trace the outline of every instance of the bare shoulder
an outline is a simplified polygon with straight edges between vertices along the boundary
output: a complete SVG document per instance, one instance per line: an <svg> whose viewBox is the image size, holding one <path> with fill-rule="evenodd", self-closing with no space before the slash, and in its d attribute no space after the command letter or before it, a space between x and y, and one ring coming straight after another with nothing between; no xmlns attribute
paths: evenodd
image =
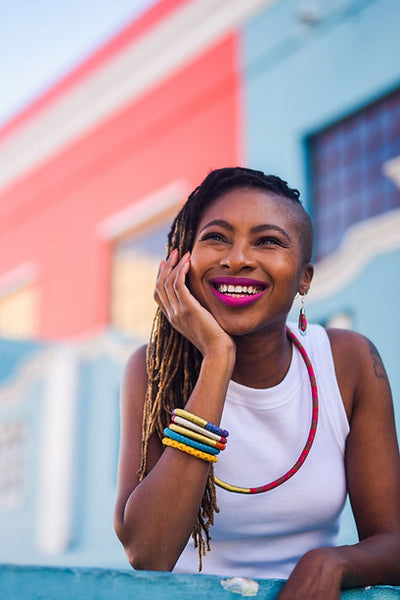
<svg viewBox="0 0 400 600"><path fill-rule="evenodd" d="M147 345L142 345L131 354L125 366L122 384L122 397L123 399L127 392L130 397L132 390L146 390L147 386L147 378L146 359Z"/></svg>
<svg viewBox="0 0 400 600"><path fill-rule="evenodd" d="M366 337L361 334L354 331L345 329L328 328L326 329L332 348L333 352L340 352L344 354L351 353L355 351L360 352L364 351L369 341Z"/></svg>
<svg viewBox="0 0 400 600"><path fill-rule="evenodd" d="M330 341L335 364L342 365L347 369L351 367L361 373L366 370L368 371L372 369L374 373L377 377L386 377L384 366L378 351L373 342L361 334L350 330L340 329L327 329L327 333Z"/></svg>
<svg viewBox="0 0 400 600"><path fill-rule="evenodd" d="M143 409L147 385L146 362L146 346L142 346L134 351L127 361L122 379L120 397L120 446L118 476L118 486L115 517L117 523L122 522L123 511L128 497L139 482L137 473L141 458L141 437Z"/></svg>
<svg viewBox="0 0 400 600"><path fill-rule="evenodd" d="M384 391L390 393L387 377L384 366L378 351L373 343L366 337L356 332L342 329L326 329L331 345L337 379L349 421L357 403L370 396L369 392L374 389L378 393Z"/></svg>

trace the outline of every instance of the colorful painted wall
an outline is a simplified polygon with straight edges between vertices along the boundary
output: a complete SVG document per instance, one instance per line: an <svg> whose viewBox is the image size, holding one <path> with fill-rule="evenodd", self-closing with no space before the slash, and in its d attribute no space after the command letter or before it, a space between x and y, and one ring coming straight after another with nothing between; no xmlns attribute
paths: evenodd
<svg viewBox="0 0 400 600"><path fill-rule="evenodd" d="M3 129L0 138L0 330L7 338L0 345L0 536L10 542L0 552L0 561L124 567L128 566L112 530L118 438L118 388L123 366L131 350L146 339L152 283L158 260L162 257L167 223L187 194L211 168L241 163L281 175L300 191L314 221L324 216L316 191L326 181L317 177L317 165L323 176L332 139L346 159L329 170L336 176L342 171L350 183L362 183L359 217L348 226L342 216L354 205L340 179L330 184L334 191L325 222L342 235L330 253L317 257L315 281L306 304L310 321L345 324L371 337L383 356L393 385L397 418L400 423L400 375L397 368L399 328L397 316L400 257L400 112L391 94L400 88L400 40L395 27L400 18L400 5L394 0L329 0L325 2L296 0L162 0ZM380 142L377 163L371 166L372 152L347 152L360 121L378 102L374 125ZM378 213L361 212L369 205L368 186L377 185ZM354 540L354 526L346 511L341 539ZM382 201L388 185L392 204ZM383 132L391 132L390 154ZM358 158L361 172L349 170ZM8 477L12 458L14 478Z"/></svg>

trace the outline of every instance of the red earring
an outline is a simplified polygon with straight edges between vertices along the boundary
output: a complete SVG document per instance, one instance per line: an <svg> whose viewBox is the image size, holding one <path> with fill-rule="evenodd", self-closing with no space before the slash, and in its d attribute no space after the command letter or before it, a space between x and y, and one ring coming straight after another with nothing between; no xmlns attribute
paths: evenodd
<svg viewBox="0 0 400 600"><path fill-rule="evenodd" d="M305 294L301 295L301 304L298 321L298 330L301 335L305 336L307 331L307 321L305 313L304 302L304 295Z"/></svg>

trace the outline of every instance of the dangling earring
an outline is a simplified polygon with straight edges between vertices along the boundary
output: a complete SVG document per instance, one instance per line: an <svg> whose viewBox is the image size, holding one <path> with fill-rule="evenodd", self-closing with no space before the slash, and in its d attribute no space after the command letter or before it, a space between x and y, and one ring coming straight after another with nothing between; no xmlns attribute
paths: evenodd
<svg viewBox="0 0 400 600"><path fill-rule="evenodd" d="M305 294L301 294L301 304L298 321L298 330L301 335L305 336L307 332L307 321L305 313L304 302L304 298Z"/></svg>

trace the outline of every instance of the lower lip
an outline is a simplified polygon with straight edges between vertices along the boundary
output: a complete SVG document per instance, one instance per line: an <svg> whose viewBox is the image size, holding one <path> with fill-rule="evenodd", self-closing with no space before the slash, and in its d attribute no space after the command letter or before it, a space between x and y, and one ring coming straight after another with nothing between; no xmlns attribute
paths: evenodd
<svg viewBox="0 0 400 600"><path fill-rule="evenodd" d="M244 296L239 296L235 297L220 293L220 292L213 287L212 286L212 290L215 296L225 304L229 306L246 306L251 304L255 302L263 295L265 290L261 292L252 295Z"/></svg>

